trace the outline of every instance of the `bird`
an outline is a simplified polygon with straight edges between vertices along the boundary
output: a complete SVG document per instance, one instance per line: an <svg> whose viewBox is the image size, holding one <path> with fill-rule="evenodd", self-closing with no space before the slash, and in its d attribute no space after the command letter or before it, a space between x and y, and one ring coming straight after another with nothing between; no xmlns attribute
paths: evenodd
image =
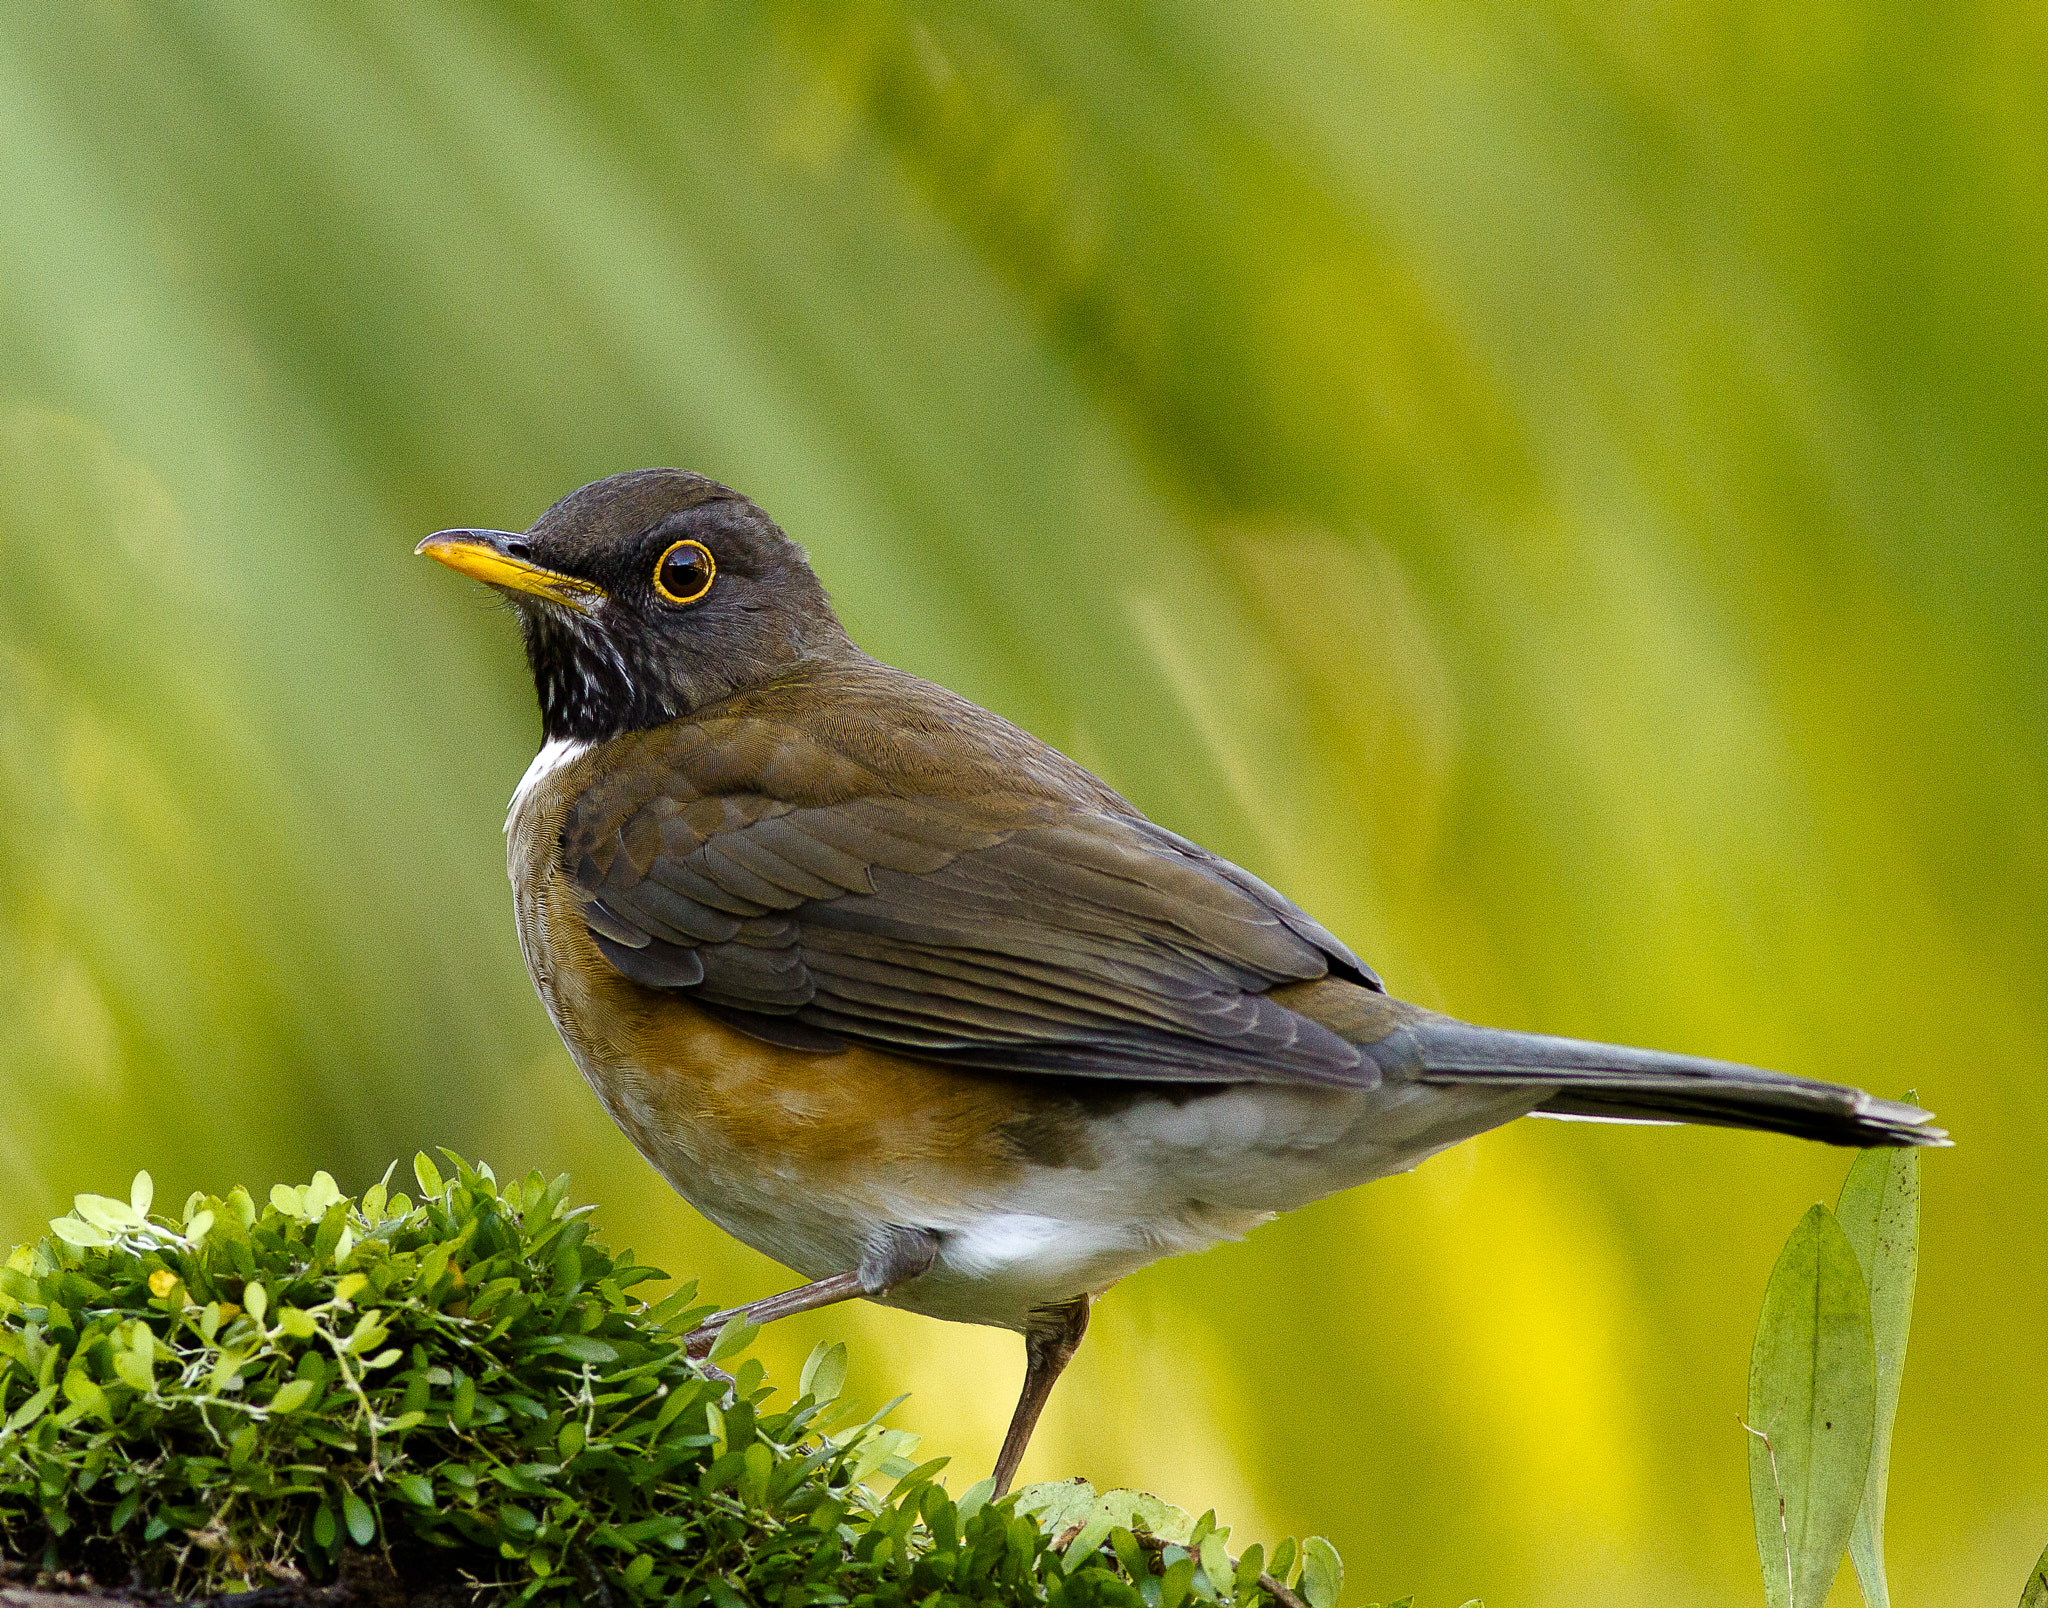
<svg viewBox="0 0 2048 1608"><path fill-rule="evenodd" d="M1526 1115L1725 1125L1861 1147L1946 1144L1929 1111L1846 1087L1722 1061L1478 1026L1399 1000L1340 938L1256 876L1150 819L1091 772L1008 720L857 648L798 544L749 498L695 473L662 467L616 474L572 491L521 533L463 527L429 535L416 550L493 588L513 605L538 700L543 741L507 809L507 856L519 943L538 994L581 1074L634 1146L692 1207L805 1282L719 1314L690 1338L694 1356L731 1317L760 1322L854 1298L1023 1335L1026 1376L992 1477L1006 1494L1054 1384L1082 1341L1092 1300L1141 1266L1239 1237L1279 1213L1418 1164L1449 1146Z"/></svg>

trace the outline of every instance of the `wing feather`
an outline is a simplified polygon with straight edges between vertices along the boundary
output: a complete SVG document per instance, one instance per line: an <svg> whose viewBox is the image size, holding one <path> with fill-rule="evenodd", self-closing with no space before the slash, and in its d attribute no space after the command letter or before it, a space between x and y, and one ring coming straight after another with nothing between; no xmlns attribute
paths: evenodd
<svg viewBox="0 0 2048 1608"><path fill-rule="evenodd" d="M1152 1081L1372 1082L1378 1073L1345 1039L1268 997L1274 987L1335 973L1376 989L1378 980L1338 941L1264 883L1129 811L989 789L965 798L888 791L840 758L837 798L820 798L817 773L762 736L758 721L743 732L752 758L674 736L661 786L607 778L574 805L561 840L601 955L629 979L682 994L761 1037L822 1052L862 1043L969 1068Z"/></svg>

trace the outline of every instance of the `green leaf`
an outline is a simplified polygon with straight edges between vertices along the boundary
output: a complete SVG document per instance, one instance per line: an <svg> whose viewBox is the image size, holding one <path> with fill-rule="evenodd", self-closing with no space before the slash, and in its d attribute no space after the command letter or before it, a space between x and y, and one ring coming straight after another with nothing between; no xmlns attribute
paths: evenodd
<svg viewBox="0 0 2048 1608"><path fill-rule="evenodd" d="M73 1216L50 1220L49 1227L58 1238L66 1243L82 1249L110 1246L113 1242L113 1236L105 1231L90 1225Z"/></svg>
<svg viewBox="0 0 2048 1608"><path fill-rule="evenodd" d="M1302 1593L1311 1608L1336 1608L1341 1593L1343 1573L1341 1560L1334 1546L1322 1536L1310 1536L1302 1544Z"/></svg>
<svg viewBox="0 0 2048 1608"><path fill-rule="evenodd" d="M141 1216L127 1202L95 1194L83 1193L74 1196L74 1214L96 1228L112 1233L141 1226Z"/></svg>
<svg viewBox="0 0 2048 1608"><path fill-rule="evenodd" d="M2020 1600L2019 1608L2048 1608L2048 1548L2043 1553L2034 1566Z"/></svg>
<svg viewBox="0 0 2048 1608"><path fill-rule="evenodd" d="M1919 1154L1911 1148L1865 1150L1853 1161L1836 1207L1837 1218L1855 1251L1869 1287L1876 1368L1876 1406L1869 1471L1848 1549L1868 1608L1890 1608L1882 1553L1889 1459L1916 1282L1919 1229Z"/></svg>
<svg viewBox="0 0 2048 1608"><path fill-rule="evenodd" d="M994 1481L991 1475L968 1487L957 1502L957 1512L962 1524L983 1508L994 1493Z"/></svg>
<svg viewBox="0 0 2048 1608"><path fill-rule="evenodd" d="M349 1534L358 1546L368 1547L375 1538L376 1530L374 1515L365 1501L355 1491L345 1491L342 1498L343 1512Z"/></svg>
<svg viewBox="0 0 2048 1608"><path fill-rule="evenodd" d="M1022 1488L1014 1497L1014 1511L1020 1515L1033 1517L1047 1536L1057 1537L1073 1525L1083 1523L1095 1505L1097 1494L1090 1482L1078 1477L1070 1480L1042 1482Z"/></svg>
<svg viewBox="0 0 2048 1608"><path fill-rule="evenodd" d="M130 1205L138 1218L145 1217L149 1211L153 1200L153 1179L148 1171L142 1170L137 1172L131 1184Z"/></svg>
<svg viewBox="0 0 2048 1608"><path fill-rule="evenodd" d="M740 1315L736 1315L724 1324L706 1359L713 1364L718 1364L746 1349L759 1334L759 1325Z"/></svg>
<svg viewBox="0 0 2048 1608"><path fill-rule="evenodd" d="M1752 1355L1748 1415L1752 1505L1760 1563L1770 1608L1817 1608L1829 1591L1855 1523L1869 1469L1876 1386L1869 1294L1853 1246L1826 1206L1810 1208L1787 1241L1767 1285Z"/></svg>
<svg viewBox="0 0 2048 1608"><path fill-rule="evenodd" d="M820 1405L835 1400L843 1386L847 1370L847 1350L841 1342L820 1342L813 1350L801 1369L798 1385L798 1396L809 1395Z"/></svg>
<svg viewBox="0 0 2048 1608"><path fill-rule="evenodd" d="M443 1190L443 1180L436 1166L423 1151L415 1154L413 1165L414 1174L424 1199L438 1198Z"/></svg>
<svg viewBox="0 0 2048 1608"><path fill-rule="evenodd" d="M6 1430L10 1432L19 1431L35 1421L58 1395L59 1387L53 1384L42 1387L26 1399L6 1420Z"/></svg>
<svg viewBox="0 0 2048 1608"><path fill-rule="evenodd" d="M1184 1556L1167 1567L1160 1582L1159 1608L1179 1608L1188 1598L1192 1589L1194 1558Z"/></svg>
<svg viewBox="0 0 2048 1608"><path fill-rule="evenodd" d="M1225 1546L1225 1536L1212 1532L1203 1538L1197 1549L1203 1572L1207 1576L1211 1592L1219 1598L1227 1596L1234 1582L1235 1570Z"/></svg>
<svg viewBox="0 0 2048 1608"><path fill-rule="evenodd" d="M136 1323L128 1343L110 1347L112 1363L118 1379L145 1395L154 1389L155 1340L146 1324Z"/></svg>
<svg viewBox="0 0 2048 1608"><path fill-rule="evenodd" d="M317 1389L313 1380L300 1378L289 1381L278 1389L269 1403L270 1410L279 1413L292 1413L303 1407Z"/></svg>

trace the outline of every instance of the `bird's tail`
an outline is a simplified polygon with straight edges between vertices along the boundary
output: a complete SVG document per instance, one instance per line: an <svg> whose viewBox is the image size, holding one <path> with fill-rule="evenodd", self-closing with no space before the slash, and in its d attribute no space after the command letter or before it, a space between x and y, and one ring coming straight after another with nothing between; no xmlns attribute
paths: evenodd
<svg viewBox="0 0 2048 1608"><path fill-rule="evenodd" d="M1634 1048L1479 1027L1419 1011L1366 1050L1386 1073L1439 1084L1549 1087L1533 1114L1573 1118L1709 1124L1782 1133L1844 1146L1939 1146L1950 1142L1928 1111L1850 1087L1780 1074L1746 1065Z"/></svg>

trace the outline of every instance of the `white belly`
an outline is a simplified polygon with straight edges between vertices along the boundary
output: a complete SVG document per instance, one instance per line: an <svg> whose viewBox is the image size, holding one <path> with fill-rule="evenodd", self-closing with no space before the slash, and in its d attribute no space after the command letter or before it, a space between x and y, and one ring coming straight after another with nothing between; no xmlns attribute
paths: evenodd
<svg viewBox="0 0 2048 1608"><path fill-rule="evenodd" d="M612 1074L589 1079L622 1127L682 1196L718 1226L810 1280L852 1270L879 1231L893 1226L926 1229L938 1238L937 1260L925 1275L883 1298L884 1304L944 1319L1021 1330L1030 1311L1101 1291L1151 1262L1241 1237L1276 1214L1362 1182L1410 1169L1448 1145L1523 1114L1537 1097L1534 1093L1406 1085L1363 1091L1244 1085L1183 1101L1143 1100L1090 1125L1096 1166L1030 1166L998 1186L911 1188L882 1177L827 1184L761 1166L757 1158L725 1152L700 1131L667 1127L650 1105L632 1109L631 1082Z"/></svg>

